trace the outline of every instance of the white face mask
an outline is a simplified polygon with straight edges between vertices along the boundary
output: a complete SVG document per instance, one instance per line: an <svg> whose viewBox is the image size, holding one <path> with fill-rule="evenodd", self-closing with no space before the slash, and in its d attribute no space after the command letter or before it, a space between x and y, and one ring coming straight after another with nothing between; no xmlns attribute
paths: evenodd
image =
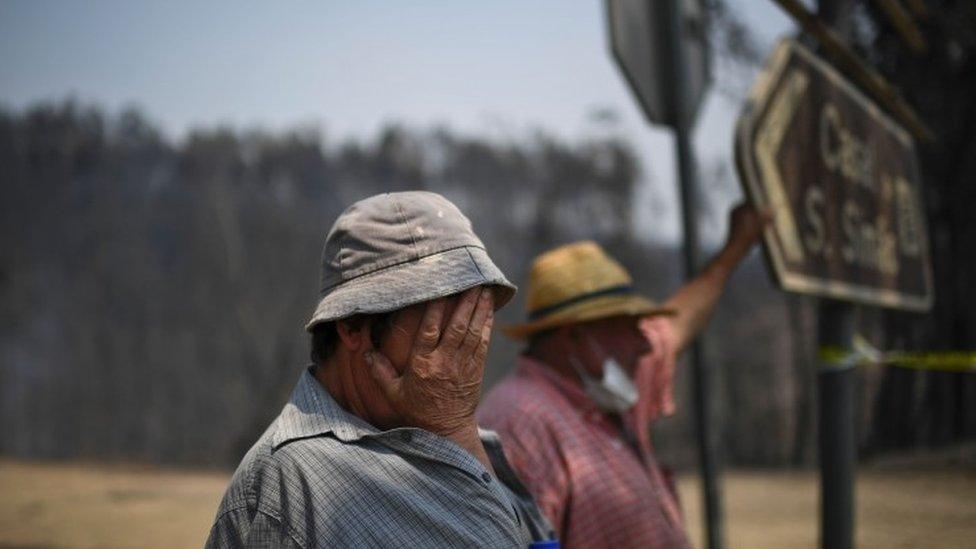
<svg viewBox="0 0 976 549"><path fill-rule="evenodd" d="M633 382L619 363L612 357L599 351L598 355L604 355L602 379L598 379L586 372L579 360L574 356L569 356L569 361L576 370L582 381L584 390L591 399L604 411L621 414L632 408L638 402L638 392ZM588 343L596 349L596 344L587 338Z"/></svg>

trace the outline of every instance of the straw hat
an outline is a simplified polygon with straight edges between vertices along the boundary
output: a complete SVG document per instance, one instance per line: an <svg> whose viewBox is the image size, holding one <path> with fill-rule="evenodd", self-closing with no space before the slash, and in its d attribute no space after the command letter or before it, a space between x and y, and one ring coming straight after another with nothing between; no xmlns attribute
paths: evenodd
<svg viewBox="0 0 976 549"><path fill-rule="evenodd" d="M662 308L648 299L633 292L632 278L622 265L607 255L599 245L591 241L581 241L556 248L538 256L532 265L529 277L526 302L527 322L501 328L505 334L514 339L524 339L535 332L563 325L623 315L640 316L658 314L674 314L673 310Z"/></svg>

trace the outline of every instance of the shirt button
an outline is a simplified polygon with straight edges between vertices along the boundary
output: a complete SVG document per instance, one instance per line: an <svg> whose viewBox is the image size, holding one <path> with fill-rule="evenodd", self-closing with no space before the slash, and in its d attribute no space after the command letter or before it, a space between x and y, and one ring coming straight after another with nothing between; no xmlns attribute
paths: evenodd
<svg viewBox="0 0 976 549"><path fill-rule="evenodd" d="M491 482L492 477L491 476L488 472L486 472L482 474L482 478L483 480L486 484Z"/></svg>
<svg viewBox="0 0 976 549"><path fill-rule="evenodd" d="M408 431L404 430L406 431L401 431L400 436L400 437L403 442L410 443L412 440L413 436L412 432Z"/></svg>

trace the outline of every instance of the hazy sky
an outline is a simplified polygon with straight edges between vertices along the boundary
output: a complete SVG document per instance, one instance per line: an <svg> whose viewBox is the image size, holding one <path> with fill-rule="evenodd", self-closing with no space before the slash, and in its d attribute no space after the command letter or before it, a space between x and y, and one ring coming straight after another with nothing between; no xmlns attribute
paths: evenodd
<svg viewBox="0 0 976 549"><path fill-rule="evenodd" d="M172 2L6 0L0 3L0 104L17 109L41 100L60 100L70 96L114 111L136 104L175 140L185 135L187 128L219 124L276 129L309 123L321 126L328 139L346 136L369 138L388 120L420 126L441 123L462 132L517 137L536 126L572 140L589 130L587 112L608 106L619 113L621 129L638 148L645 170L645 188L639 203L643 207L652 197L674 208L640 209L641 231L674 238L679 232L670 133L645 124L608 52L603 3L597 0L387 1ZM710 94L700 118L695 141L702 158L731 157L732 126L740 106L717 94ZM786 18L769 2L761 0L734 1L765 47L791 28Z"/></svg>

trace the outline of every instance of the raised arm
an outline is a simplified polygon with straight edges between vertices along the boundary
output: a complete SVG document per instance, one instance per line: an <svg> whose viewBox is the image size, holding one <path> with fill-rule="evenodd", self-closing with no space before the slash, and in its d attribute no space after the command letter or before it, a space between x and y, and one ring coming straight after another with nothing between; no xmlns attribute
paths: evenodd
<svg viewBox="0 0 976 549"><path fill-rule="evenodd" d="M758 240L765 225L769 223L771 215L765 212L761 213L747 203L741 203L734 208L729 215L729 234L725 245L695 278L681 287L664 305L677 311L677 315L673 318L673 324L677 354L694 340L707 323L719 298L723 292L728 279L736 267Z"/></svg>

